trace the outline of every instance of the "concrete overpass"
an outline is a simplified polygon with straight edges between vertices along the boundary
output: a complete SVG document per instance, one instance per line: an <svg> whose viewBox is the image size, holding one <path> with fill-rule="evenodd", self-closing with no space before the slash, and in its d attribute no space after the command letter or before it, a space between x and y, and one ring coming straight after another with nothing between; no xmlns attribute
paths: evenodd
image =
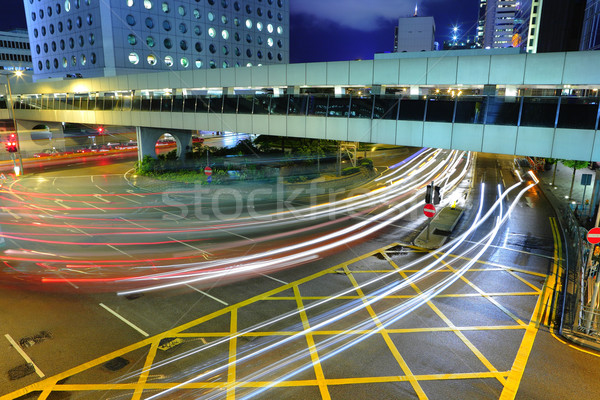
<svg viewBox="0 0 600 400"><path fill-rule="evenodd" d="M168 131L176 136L180 150L190 144L192 130L227 131L465 150L509 154L584 160L600 160L599 118L600 52L579 52L532 54L492 54L482 50L478 52L434 52L421 55L409 54L399 58L383 55L373 60L264 66L247 68L200 70L130 75L109 78L77 79L13 85L16 118L23 127L41 122L52 123L64 122L137 127L141 154L153 148L156 135Z"/></svg>

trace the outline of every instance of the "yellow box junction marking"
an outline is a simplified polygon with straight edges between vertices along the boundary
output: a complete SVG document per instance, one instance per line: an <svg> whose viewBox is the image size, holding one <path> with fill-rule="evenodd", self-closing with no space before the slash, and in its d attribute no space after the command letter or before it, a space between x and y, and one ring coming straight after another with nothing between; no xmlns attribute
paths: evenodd
<svg viewBox="0 0 600 400"><path fill-rule="evenodd" d="M358 294L344 296L339 299L368 301L371 296L364 295L353 274L368 273L390 273L393 269L361 271L352 271L348 266L380 253L393 268L399 270L398 266L386 255L386 250L403 244L394 243L312 275L250 298L131 345L102 356L83 364L0 397L0 400L8 400L36 391L41 392L40 398L47 398L53 391L72 392L129 390L133 393L133 399L140 399L144 390L168 390L176 387L180 390L201 389L218 389L226 391L228 400L235 400L235 388L298 387L318 387L323 399L329 399L328 386L368 383L409 382L420 399L428 398L418 382L436 380L495 379L503 383L512 376L513 371L497 371L464 335L463 331L530 330L533 322L525 325L516 325L456 327L430 300L429 305L447 325L442 327L384 329L372 307L365 307L376 326L375 330L381 335L406 376L391 376L359 377L343 379L326 379L314 341L314 336L343 334L354 335L373 333L373 330L328 330L312 331L305 335L316 379L277 381L236 381L237 338L243 336L249 337L286 336L300 333L287 331L280 332L238 331L237 321L238 309L259 301L295 300L304 330L310 326L304 307L304 301L327 299L331 296L301 296L299 286L328 274L336 274L343 270ZM152 380L165 378L160 375L150 375L160 342L164 338L175 338L187 341L200 340L206 345L206 338L229 339L229 362L226 381L194 381L184 384L180 382L157 382ZM391 339L390 334L415 333L422 332L454 332L481 361L489 370L480 372L414 375ZM135 373L139 375L136 382L129 383L99 384L58 384L64 379L99 366L108 361L140 349L148 347L143 367ZM185 331L225 314L231 316L230 331L193 333ZM435 297L477 297L488 298L492 296L538 296L540 290L517 274L513 275L532 288L533 292L501 293L485 293L479 289L477 293L459 294L441 294ZM545 275L483 261L477 262L486 267L477 270L484 272L501 270L535 276ZM419 296L419 288L412 284L416 295L391 295L385 299L407 299ZM412 269L398 272L405 280ZM279 296L291 288L294 296ZM449 268L438 272L446 274L455 273ZM540 297L534 315L539 312ZM469 258L450 255L464 260ZM428 251L412 247L418 251Z"/></svg>

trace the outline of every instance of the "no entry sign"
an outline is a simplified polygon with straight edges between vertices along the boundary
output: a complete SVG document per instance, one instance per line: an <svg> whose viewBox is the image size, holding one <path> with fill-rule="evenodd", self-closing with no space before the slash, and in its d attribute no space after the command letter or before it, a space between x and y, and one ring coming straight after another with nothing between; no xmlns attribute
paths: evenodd
<svg viewBox="0 0 600 400"><path fill-rule="evenodd" d="M600 243L600 228L596 227L597 228L593 228L587 232L587 240L592 244L596 244Z"/></svg>
<svg viewBox="0 0 600 400"><path fill-rule="evenodd" d="M435 216L436 212L435 206L432 204L426 204L423 209L424 214L429 218L431 218ZM599 242L600 240L600 235L599 237Z"/></svg>
<svg viewBox="0 0 600 400"><path fill-rule="evenodd" d="M210 166L206 166L204 170L205 175L210 176L212 175L212 168Z"/></svg>

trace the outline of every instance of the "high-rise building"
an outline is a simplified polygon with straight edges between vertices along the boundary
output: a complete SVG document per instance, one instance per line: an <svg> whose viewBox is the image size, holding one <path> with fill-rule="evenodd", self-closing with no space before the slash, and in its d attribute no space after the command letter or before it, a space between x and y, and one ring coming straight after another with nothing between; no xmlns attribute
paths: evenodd
<svg viewBox="0 0 600 400"><path fill-rule="evenodd" d="M486 16L487 4L487 0L480 0L477 25L476 32L476 43L480 46L478 47L483 47L484 42L485 26Z"/></svg>
<svg viewBox="0 0 600 400"><path fill-rule="evenodd" d="M4 32L0 31L0 69L5 70L32 70L32 59L30 49L29 39L27 31L23 30L12 30L14 31Z"/></svg>
<svg viewBox="0 0 600 400"><path fill-rule="evenodd" d="M582 32L581 37L580 50L600 50L600 0L588 0L585 9Z"/></svg>
<svg viewBox="0 0 600 400"><path fill-rule="evenodd" d="M532 0L528 35L527 39L526 50L531 53L540 52L577 51L580 44L581 30L585 8L586 0Z"/></svg>
<svg viewBox="0 0 600 400"><path fill-rule="evenodd" d="M243 1L217 0L24 0L28 28L32 51L35 80L71 76L95 77L166 70L180 71L203 68L217 68L238 67L263 64L285 63L289 62L289 0L247 0Z"/></svg>
<svg viewBox="0 0 600 400"><path fill-rule="evenodd" d="M433 17L418 17L415 12L415 16L399 18L398 25L396 29L396 38L394 48L394 52L406 52L429 51L435 50L435 44L434 40L435 34L435 23Z"/></svg>
<svg viewBox="0 0 600 400"><path fill-rule="evenodd" d="M525 39L527 37L530 5L530 0L487 0L485 8L485 21L483 31L483 47L489 48L520 47L524 45Z"/></svg>

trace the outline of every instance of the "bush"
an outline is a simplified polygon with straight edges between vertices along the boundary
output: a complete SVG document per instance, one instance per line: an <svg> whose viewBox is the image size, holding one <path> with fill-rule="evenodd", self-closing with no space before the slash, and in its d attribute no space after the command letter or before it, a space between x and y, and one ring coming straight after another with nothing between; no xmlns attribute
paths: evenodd
<svg viewBox="0 0 600 400"><path fill-rule="evenodd" d="M372 159L366 158L362 160L361 159L360 166L367 168L369 170L373 170L373 163Z"/></svg>
<svg viewBox="0 0 600 400"><path fill-rule="evenodd" d="M360 168L358 167L346 167L348 168L344 168L341 172L341 175L344 176L351 175L360 172Z"/></svg>

